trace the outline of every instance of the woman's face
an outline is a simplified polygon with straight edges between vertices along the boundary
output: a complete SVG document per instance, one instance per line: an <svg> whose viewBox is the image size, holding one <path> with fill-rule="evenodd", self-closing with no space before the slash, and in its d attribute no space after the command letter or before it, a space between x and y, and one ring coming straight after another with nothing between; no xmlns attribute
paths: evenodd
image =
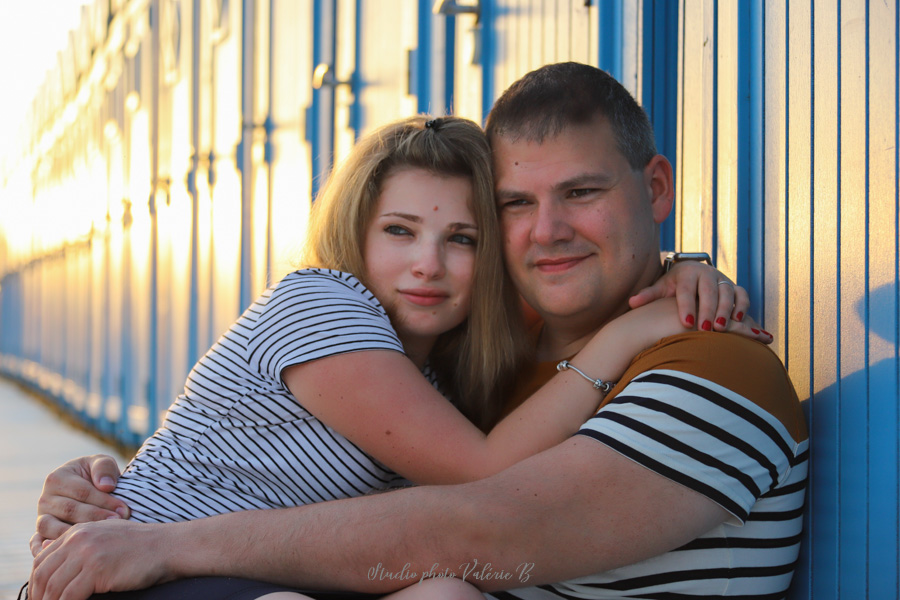
<svg viewBox="0 0 900 600"><path fill-rule="evenodd" d="M438 336L465 321L469 311L478 231L470 208L472 189L469 179L464 177L441 177L420 169L403 169L392 174L385 180L372 218L366 230L364 252L368 285L388 313L397 332L411 358L425 358Z"/></svg>

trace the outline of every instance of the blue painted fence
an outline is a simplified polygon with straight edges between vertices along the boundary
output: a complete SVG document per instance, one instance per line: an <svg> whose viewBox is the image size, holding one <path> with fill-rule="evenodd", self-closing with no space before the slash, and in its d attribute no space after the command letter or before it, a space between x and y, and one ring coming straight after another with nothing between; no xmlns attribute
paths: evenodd
<svg viewBox="0 0 900 600"><path fill-rule="evenodd" d="M785 0L569 0L459 0L460 5L479 5L478 13L434 14L427 0L95 0L33 105L31 137L3 179L0 227L0 371L41 389L86 423L128 444L136 443L152 431L195 359L267 283L289 269L303 234L309 203L322 178L362 134L383 121L421 111L454 112L480 121L500 91L525 72L548 62L575 60L598 65L619 77L645 105L655 125L661 150L676 164L678 209L663 231L666 247L711 250L719 267L750 290L756 317L771 331L807 410L812 436L812 474L803 551L791 598L898 598L898 427L900 308L900 176L900 11L895 1Z"/></svg>

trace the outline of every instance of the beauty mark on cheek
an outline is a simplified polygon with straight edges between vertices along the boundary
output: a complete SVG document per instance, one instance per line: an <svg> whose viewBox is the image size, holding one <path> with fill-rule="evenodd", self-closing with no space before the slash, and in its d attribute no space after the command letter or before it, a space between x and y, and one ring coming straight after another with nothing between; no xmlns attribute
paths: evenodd
<svg viewBox="0 0 900 600"><path fill-rule="evenodd" d="M434 206L433 209L433 211L437 212L439 209L439 207L438 206Z"/></svg>

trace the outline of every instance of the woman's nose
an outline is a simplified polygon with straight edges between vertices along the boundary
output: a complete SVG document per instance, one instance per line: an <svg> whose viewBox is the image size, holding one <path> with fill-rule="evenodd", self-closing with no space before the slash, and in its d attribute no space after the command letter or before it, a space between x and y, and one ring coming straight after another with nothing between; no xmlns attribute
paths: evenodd
<svg viewBox="0 0 900 600"><path fill-rule="evenodd" d="M417 255L413 264L413 273L418 277L428 280L439 279L444 276L446 269L444 258L442 250L431 244L423 244L423 247L417 248Z"/></svg>

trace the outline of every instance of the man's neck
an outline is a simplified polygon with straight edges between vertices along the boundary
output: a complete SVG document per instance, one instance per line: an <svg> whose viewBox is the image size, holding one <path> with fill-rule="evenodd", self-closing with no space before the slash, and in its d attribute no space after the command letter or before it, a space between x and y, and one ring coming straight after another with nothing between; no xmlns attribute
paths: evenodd
<svg viewBox="0 0 900 600"><path fill-rule="evenodd" d="M652 259L648 263L644 274L625 298L615 309L605 311L600 308L589 314L558 316L544 314L540 315L543 322L543 326L536 347L536 357L539 362L557 361L569 358L581 350L594 335L606 324L629 310L628 298L645 287L651 285L664 274L662 263Z"/></svg>
<svg viewBox="0 0 900 600"><path fill-rule="evenodd" d="M626 312L629 308L626 303L613 312L605 315L592 315L592 318L576 317L564 317L544 316L543 324L536 348L536 359L540 362L557 361L569 358L581 350L587 343L605 324Z"/></svg>

